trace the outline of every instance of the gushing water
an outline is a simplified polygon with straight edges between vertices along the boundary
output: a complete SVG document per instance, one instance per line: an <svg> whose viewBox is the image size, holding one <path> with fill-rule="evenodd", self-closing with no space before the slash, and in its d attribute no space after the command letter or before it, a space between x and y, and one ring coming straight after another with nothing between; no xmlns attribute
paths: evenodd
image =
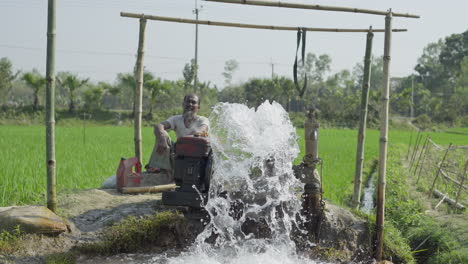
<svg viewBox="0 0 468 264"><path fill-rule="evenodd" d="M290 236L294 229L300 229L296 221L301 207L300 195L303 191L303 184L293 176L292 163L299 152L295 130L290 121L287 113L279 104L266 101L255 110L244 105L223 103L216 105L210 117L211 127L210 135L214 154L214 173L211 181L209 197L205 208L211 217L205 229L197 238L195 243L188 250L173 258L160 256L153 258L152 263L281 263L318 263L296 254L296 247ZM214 243L205 243L209 237L216 238Z"/></svg>

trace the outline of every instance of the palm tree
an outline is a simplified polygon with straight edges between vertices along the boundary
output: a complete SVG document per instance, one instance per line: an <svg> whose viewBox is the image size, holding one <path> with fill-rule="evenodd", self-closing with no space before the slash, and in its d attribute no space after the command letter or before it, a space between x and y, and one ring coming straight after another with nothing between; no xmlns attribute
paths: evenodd
<svg viewBox="0 0 468 264"><path fill-rule="evenodd" d="M41 76L39 72L36 71L38 70L33 70L32 72L28 72L26 73L22 76L22 80L26 83L26 85L33 89L34 94L34 98L33 109L37 111L39 104L39 93L41 89L45 86L46 82L45 78Z"/></svg>
<svg viewBox="0 0 468 264"><path fill-rule="evenodd" d="M163 95L169 91L170 87L169 83L161 81L162 80L158 78L158 79L151 80L146 83L145 87L149 92L150 107L148 115L152 120L153 116L153 107L157 102L158 96L160 99L161 95Z"/></svg>
<svg viewBox="0 0 468 264"><path fill-rule="evenodd" d="M89 79L79 79L77 76L70 73L65 76L64 79L60 80L60 82L63 86L68 88L69 92L69 112L72 113L74 112L76 108L75 103L76 96L75 92L81 87L88 83Z"/></svg>

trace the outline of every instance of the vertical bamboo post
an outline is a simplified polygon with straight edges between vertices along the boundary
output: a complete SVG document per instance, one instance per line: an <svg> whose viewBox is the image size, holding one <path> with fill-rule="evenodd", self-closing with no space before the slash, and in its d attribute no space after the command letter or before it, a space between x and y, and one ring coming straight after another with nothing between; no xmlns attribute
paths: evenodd
<svg viewBox="0 0 468 264"><path fill-rule="evenodd" d="M387 144L388 140L388 126L389 112L390 72L390 61L391 41L392 15L391 8L385 18L385 28L384 51L383 80L382 102L381 115L380 143L379 152L379 170L378 185L377 204L376 235L377 233L376 242L376 257L377 261L381 261L383 248L384 228L385 197L386 177Z"/></svg>
<svg viewBox="0 0 468 264"><path fill-rule="evenodd" d="M140 23L139 38L137 59L136 66L136 75L135 106L134 129L135 157L136 156L140 164L142 160L142 135L141 131L142 115L142 108L143 86L143 82L144 68L143 64L144 58L144 49L145 37L146 19L140 17Z"/></svg>
<svg viewBox="0 0 468 264"><path fill-rule="evenodd" d="M432 196L434 188L442 167L443 163L444 163L450 149L452 145L452 143L450 143L443 157L443 158L438 167L438 169L432 184L430 191L429 196Z"/></svg>
<svg viewBox="0 0 468 264"><path fill-rule="evenodd" d="M424 153L426 146L427 148L428 140L428 136L426 136L426 138L424 142L420 151L419 156L417 160L415 168L413 173L416 174L416 172L418 169L419 164L421 160L422 155L423 157L423 151ZM411 174L411 169L410 172Z"/></svg>
<svg viewBox="0 0 468 264"><path fill-rule="evenodd" d="M461 194L464 184L464 183L466 179L468 167L468 159L465 164L464 171L462 175L463 178L462 179L460 183L460 186L456 196L455 202L455 206L457 204Z"/></svg>
<svg viewBox="0 0 468 264"><path fill-rule="evenodd" d="M417 151L418 152L420 142L422 138L423 137L421 133L419 131L413 151L412 156L410 161L409 170L411 171L414 161L414 160L416 156Z"/></svg>
<svg viewBox="0 0 468 264"><path fill-rule="evenodd" d="M411 132L410 137L408 148L406 156L406 160L408 160L409 155L412 141L412 138L413 132Z"/></svg>
<svg viewBox="0 0 468 264"><path fill-rule="evenodd" d="M55 168L56 164L55 155L55 39L56 17L55 13L56 7L56 0L48 0L48 12L47 35L47 47L46 82L46 155L47 177L47 206L51 211L56 212L57 208L56 193L56 177Z"/></svg>
<svg viewBox="0 0 468 264"><path fill-rule="evenodd" d="M425 151L424 154L421 166L419 170L418 177L417 175L416 186L419 182L419 181L422 169L423 169L424 164L427 154L429 151L429 149L431 145L428 143L427 146ZM428 141L429 142L430 138L431 137L428 137Z"/></svg>
<svg viewBox="0 0 468 264"><path fill-rule="evenodd" d="M362 177L362 173L364 157L364 150L366 130L366 124L368 108L369 91L371 72L371 68L372 42L373 38L372 27L370 27L367 36L365 56L364 63L364 72L361 99L360 120L358 134L358 139L356 155L355 175L354 184L354 191L352 201L352 205L355 209L359 206L360 202L361 191Z"/></svg>

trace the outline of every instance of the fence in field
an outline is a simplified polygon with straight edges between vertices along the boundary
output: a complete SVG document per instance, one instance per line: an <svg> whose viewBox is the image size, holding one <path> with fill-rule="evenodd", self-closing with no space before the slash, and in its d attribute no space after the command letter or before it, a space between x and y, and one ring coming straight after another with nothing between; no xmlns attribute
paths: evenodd
<svg viewBox="0 0 468 264"><path fill-rule="evenodd" d="M466 189L468 189L467 173L468 165L468 146L455 146L451 144L448 146L442 146L433 141L429 136L418 133L413 146L409 145L406 157L409 163L409 174L416 178L415 182L417 189L428 193L432 197L439 199L439 201L435 206L435 210L444 202L457 209L464 209L468 203L468 198L466 194Z"/></svg>

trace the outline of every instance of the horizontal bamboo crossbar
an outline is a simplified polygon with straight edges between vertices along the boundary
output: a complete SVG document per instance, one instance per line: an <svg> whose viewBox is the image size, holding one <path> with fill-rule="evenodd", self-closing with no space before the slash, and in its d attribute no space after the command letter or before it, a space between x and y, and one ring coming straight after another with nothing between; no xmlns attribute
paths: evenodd
<svg viewBox="0 0 468 264"><path fill-rule="evenodd" d="M124 194L131 194L150 193L157 193L165 191L169 191L175 189L177 185L173 184L169 184L165 185L146 186L140 187L123 187L121 191Z"/></svg>
<svg viewBox="0 0 468 264"><path fill-rule="evenodd" d="M260 6L279 7L301 9L307 9L327 11L334 11L343 12L360 13L378 15L386 15L390 12L386 11L383 11L364 9L345 7L330 6L316 5L312 5L292 3L281 2L269 1L245 0L206 0L204 1L227 3L236 4L255 5ZM392 16L397 17L416 18L420 18L419 15L391 12Z"/></svg>
<svg viewBox="0 0 468 264"><path fill-rule="evenodd" d="M326 32L346 32L350 33L359 32L369 32L369 29L351 29L329 28L322 28L300 27L274 26L265 25L243 24L239 23L219 22L214 21L198 20L179 18L168 17L149 15L132 13L122 12L120 14L122 17L126 17L161 21L181 23L196 24L208 25L213 26L236 27L241 28L264 29L275 30L292 31L296 31L300 28L307 31ZM408 29L393 29L393 32L406 32ZM372 32L384 32L384 29L372 29Z"/></svg>
<svg viewBox="0 0 468 264"><path fill-rule="evenodd" d="M459 185L460 187L461 183L460 182L455 179L454 179L447 174L443 169L441 169L441 173L444 178L446 178L446 179L451 181L457 185ZM465 189L468 189L468 186L463 185L462 187Z"/></svg>
<svg viewBox="0 0 468 264"><path fill-rule="evenodd" d="M451 206L461 210L465 209L464 205L460 203L459 203L452 199L448 197L449 196L436 189L433 192L435 196L442 198L445 198L442 200L446 202Z"/></svg>

